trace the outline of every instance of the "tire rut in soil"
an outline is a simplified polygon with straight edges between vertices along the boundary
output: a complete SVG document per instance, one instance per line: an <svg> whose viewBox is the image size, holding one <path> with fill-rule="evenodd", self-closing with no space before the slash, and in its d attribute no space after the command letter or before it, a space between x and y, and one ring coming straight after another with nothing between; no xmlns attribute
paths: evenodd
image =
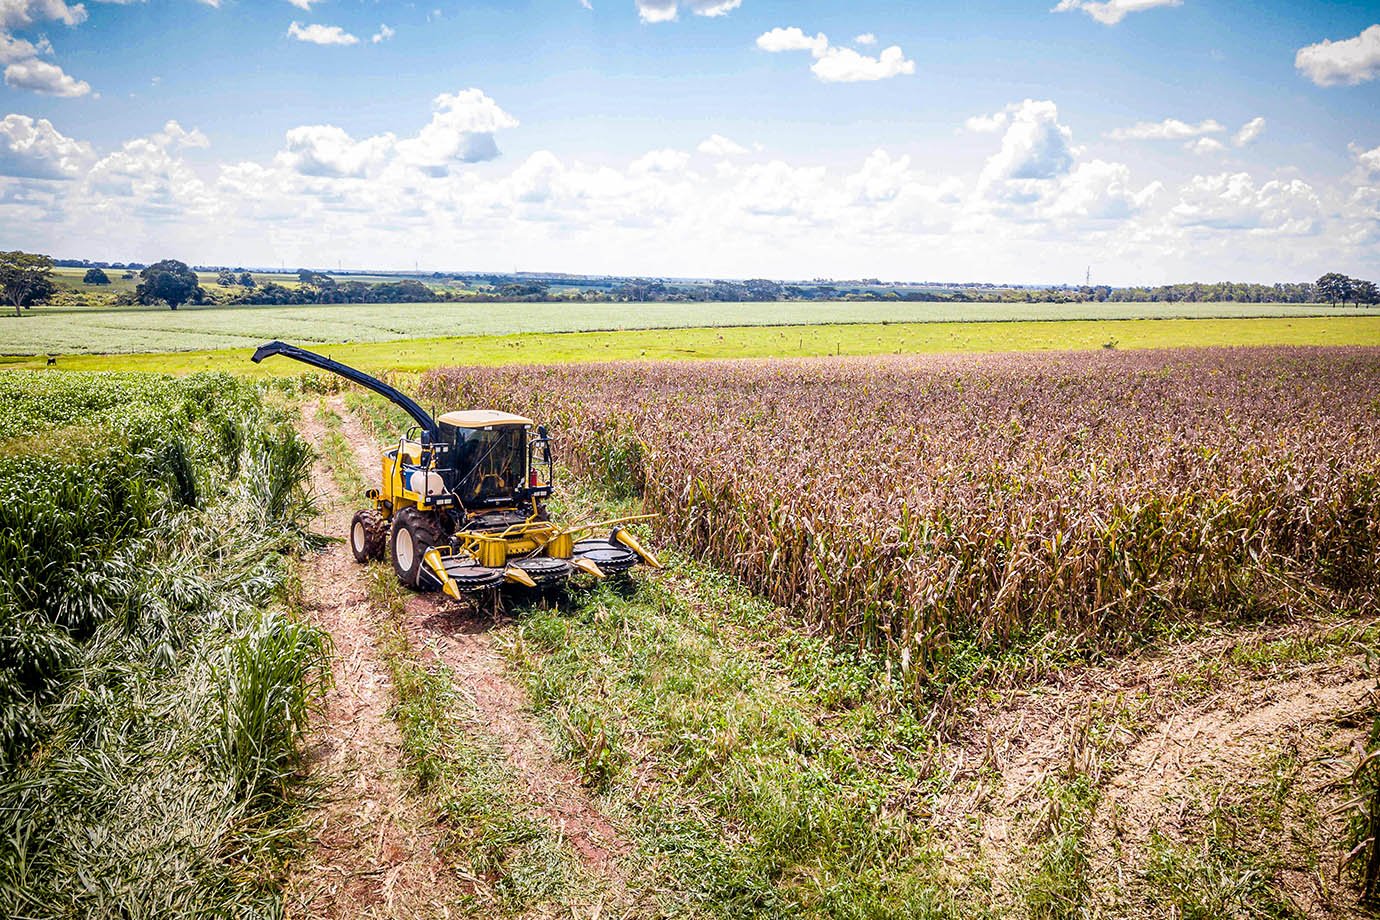
<svg viewBox="0 0 1380 920"><path fill-rule="evenodd" d="M628 889L624 858L633 851L612 820L603 814L574 771L556 756L554 746L545 728L530 716L525 690L508 677L504 660L496 648L489 630L503 618L480 612L475 605L460 605L438 594L418 594L407 599L405 629L414 649L445 664L453 672L459 691L473 701L480 720L477 729L489 735L502 750L516 776L522 780L539 813L567 839L583 865L605 881L614 900L622 900ZM353 448L356 461L366 476L379 467L380 449L338 395L328 402L342 421L342 434Z"/></svg>
<svg viewBox="0 0 1380 920"><path fill-rule="evenodd" d="M1088 777L1100 792L1089 830L1094 873L1108 891L1117 888L1126 869L1139 858L1152 829L1175 832L1174 819L1188 782L1209 777L1220 782L1251 779L1262 757L1285 735L1304 739L1305 746L1318 751L1350 730L1329 729L1337 717L1355 708L1375 682L1363 657L1351 651L1319 663L1289 664L1268 672L1229 669L1211 688L1184 696L1185 662L1229 661L1231 649L1243 642L1305 638L1328 628L1303 620L1265 629L1253 626L1096 666L1069 669L1029 690L1015 693L1006 705L976 714L950 757L950 768L962 791L942 797L935 810L939 823L952 826L964 815L981 815L981 828L974 834L955 834L949 843L986 866L998 897L1010 898L1024 868L1020 849L1038 832L1046 780L1068 776L1071 768ZM1103 723L1096 747L1089 743L1089 729L1095 718ZM992 781L980 780L982 771L997 771Z"/></svg>
<svg viewBox="0 0 1380 920"><path fill-rule="evenodd" d="M376 651L374 617L361 579L363 570L353 561L347 541L333 543L304 563L301 575L306 619L329 633L335 646L332 662L333 685L311 725L306 760L312 777L323 783L323 802L309 818L312 842L307 857L291 872L285 901L290 917L443 917L466 890L435 854L436 826L404 789L400 736L389 714L393 693L387 670ZM318 460L313 478L326 511L317 524L329 536L344 537L352 514L343 507L329 471ZM325 431L308 406L303 409L300 425L304 436L313 444L321 444Z"/></svg>

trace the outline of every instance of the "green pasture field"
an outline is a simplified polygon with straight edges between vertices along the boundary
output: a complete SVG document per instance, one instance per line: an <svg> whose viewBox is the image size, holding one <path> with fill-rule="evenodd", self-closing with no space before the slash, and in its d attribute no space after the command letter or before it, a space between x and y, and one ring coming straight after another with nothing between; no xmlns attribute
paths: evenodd
<svg viewBox="0 0 1380 920"><path fill-rule="evenodd" d="M107 285L85 284L83 279L88 269L76 267L55 267L53 271L53 281L57 289L86 292L106 292L113 294L134 290L138 283L139 270L133 270L134 279L122 279L128 269L108 268L104 269L111 283ZM287 274L250 272L257 285L262 285L270 282L292 287L299 286L298 276L295 272ZM221 287L217 282L218 272L197 272L200 285L218 291Z"/></svg>
<svg viewBox="0 0 1380 920"><path fill-rule="evenodd" d="M306 344L360 343L461 336L505 336L518 334L739 326L814 326L826 324L893 324L1081 320L1099 320L1380 315L1380 310L1307 305L1253 304L982 304L875 302L658 303L460 303L204 307L185 306L177 311L147 307L108 308L74 307L36 308L19 317L0 312L0 354L15 355L172 352L244 347L275 338ZM973 336L1002 338L1019 330L971 332ZM871 335L870 331L839 332L842 341Z"/></svg>
<svg viewBox="0 0 1380 920"><path fill-rule="evenodd" d="M499 336L467 336L349 344L320 344L302 336L286 335L336 359L365 369L415 372L443 365L490 365L629 360L786 357L941 352L979 352L1119 349L1271 345L1380 346L1380 315L1361 316L1230 319L1196 319L1039 322L951 322L792 326L752 326L572 333L535 333ZM56 367L77 370L127 370L180 373L204 370L223 370L257 376L298 374L304 367L281 357L256 366L249 361L250 348L165 353L61 356ZM0 367L44 367L43 356L0 358Z"/></svg>

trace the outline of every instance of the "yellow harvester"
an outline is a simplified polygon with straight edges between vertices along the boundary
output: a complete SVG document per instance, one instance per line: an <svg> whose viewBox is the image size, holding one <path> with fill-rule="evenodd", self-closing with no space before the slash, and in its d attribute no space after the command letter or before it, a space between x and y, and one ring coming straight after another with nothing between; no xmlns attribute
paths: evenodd
<svg viewBox="0 0 1380 920"><path fill-rule="evenodd" d="M354 514L349 539L355 559L362 563L388 555L402 583L419 590L440 590L457 599L512 584L543 589L563 586L575 572L601 578L623 573L640 563L659 568L661 563L622 526L651 515L567 526L550 521L544 505L554 483L551 443L545 428L522 416L486 409L449 412L435 419L409 397L371 376L310 351L276 341L261 346L252 357L254 363L278 354L335 373L386 397L406 411L417 425L382 455L380 486L366 492L372 506ZM593 535L608 527L607 536Z"/></svg>

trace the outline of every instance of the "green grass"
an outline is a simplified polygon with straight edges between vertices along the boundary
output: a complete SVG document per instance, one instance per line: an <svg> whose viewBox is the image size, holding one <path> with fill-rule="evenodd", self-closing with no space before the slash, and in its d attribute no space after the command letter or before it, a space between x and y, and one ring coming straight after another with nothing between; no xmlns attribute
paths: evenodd
<svg viewBox="0 0 1380 920"><path fill-rule="evenodd" d="M805 633L771 605L755 598L724 575L659 546L670 568L663 576L637 576L635 591L617 581L575 593L562 609L527 608L497 636L514 672L524 683L535 712L547 722L561 750L627 829L634 844L631 878L657 901L657 915L743 917L941 917L982 915L982 893L954 890L927 817L935 739L898 699L878 662ZM590 488L568 481L552 515L571 520L625 513L633 503L612 504Z"/></svg>
<svg viewBox="0 0 1380 920"><path fill-rule="evenodd" d="M1074 920L1083 916L1091 891L1089 874L1092 864L1089 831L1099 794L1086 775L1081 773L1065 780L1049 782L1045 791L1047 797L1046 812L1037 827L1036 837L1027 856L1030 871L1018 882L1018 891L1031 920Z"/></svg>
<svg viewBox="0 0 1380 920"><path fill-rule="evenodd" d="M701 327L1097 320L1152 318L1215 318L1376 315L1376 310L1309 305L1247 304L961 304L878 302L662 303L621 304L568 302L560 303L461 303L203 307L187 305L176 311L151 307L99 308L74 306L36 308L20 317L0 316L0 350L7 354L141 353L203 350L255 345L275 337L308 344L373 342L445 336L501 336L514 334ZM818 343L832 350L833 341Z"/></svg>
<svg viewBox="0 0 1380 920"><path fill-rule="evenodd" d="M1320 858L1327 841L1299 838L1297 829L1290 838L1284 818L1290 812L1318 812L1315 791L1301 784L1302 765L1295 753L1286 747L1260 764L1262 777L1222 784L1186 782L1181 790L1183 829L1176 837L1152 830L1135 895L1143 904L1161 910L1172 905L1173 914L1186 920L1228 920L1252 918L1292 918L1304 916L1278 884L1279 872L1286 867L1301 869L1321 879ZM1298 865L1294 847L1304 854L1304 865Z"/></svg>
<svg viewBox="0 0 1380 920"><path fill-rule="evenodd" d="M497 742L484 732L473 703L457 691L452 673L441 663L424 664L401 626L407 593L388 564L372 564L367 582L371 604L386 616L378 630L377 646L392 678L396 699L392 712L401 734L405 765L421 792L430 801L443 832L438 854L474 885L475 906L494 904L509 912L545 906L549 909L570 901L578 885L585 884L571 850L537 809Z"/></svg>
<svg viewBox="0 0 1380 920"><path fill-rule="evenodd" d="M1113 342L1120 349L1269 345L1380 346L1380 315L1288 318L1125 320L1048 322L924 323L699 328L548 334L488 335L314 346L315 350L363 369L417 372L444 365L492 365L632 360L791 357L909 353L1098 350ZM62 356L56 364L59 369L141 371L176 373L217 370L257 376L301 374L303 365L280 358L252 365L250 347L189 352ZM0 358L0 367L41 368L46 362L42 356ZM311 342L288 335L288 340Z"/></svg>
<svg viewBox="0 0 1380 920"><path fill-rule="evenodd" d="M570 611L526 610L516 631L506 633L509 660L523 678L534 707L557 735L562 750L632 828L639 884L661 892L661 909L668 915L795 917L970 916L956 902L967 897L950 889L924 813L930 739L911 714L891 707L872 667L777 622L772 609L745 595L712 571L676 559L676 579L644 582L632 596L609 584L576 601Z"/></svg>

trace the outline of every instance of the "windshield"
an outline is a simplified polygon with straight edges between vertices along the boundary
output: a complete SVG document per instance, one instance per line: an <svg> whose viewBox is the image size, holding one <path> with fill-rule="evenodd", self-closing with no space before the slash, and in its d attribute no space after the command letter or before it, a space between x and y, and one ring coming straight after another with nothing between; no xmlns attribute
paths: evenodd
<svg viewBox="0 0 1380 920"><path fill-rule="evenodd" d="M509 426L486 429L470 429L441 425L442 433L451 450L451 459L456 475L455 491L462 504L469 505L511 502L517 489L523 485L526 464L525 449L526 432L522 426Z"/></svg>

